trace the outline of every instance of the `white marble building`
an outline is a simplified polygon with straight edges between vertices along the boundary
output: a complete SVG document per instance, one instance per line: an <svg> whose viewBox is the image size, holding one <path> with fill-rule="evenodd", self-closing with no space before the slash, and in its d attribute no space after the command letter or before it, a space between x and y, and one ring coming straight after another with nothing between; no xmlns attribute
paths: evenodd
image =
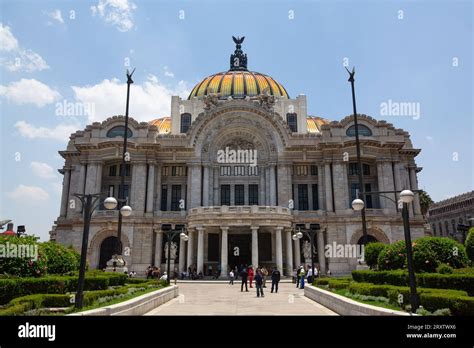
<svg viewBox="0 0 474 348"><path fill-rule="evenodd" d="M356 258L329 258L324 255L324 246L328 244L356 244L362 237L360 213L352 210L350 204L357 192L357 172L353 119L349 116L333 122L307 114L306 96L300 95L292 100L282 85L267 75L248 71L246 58L238 45L231 59L231 70L204 78L193 90L187 100L173 96L171 102L171 116L140 123L130 117L128 142L130 155L124 192L133 211L132 215L123 219L122 245L131 251L125 258L129 269L141 272L150 264L165 266L163 225L186 226L189 236L189 242L178 241L175 266L180 271L192 266L207 274L209 268L225 270L239 264L277 266L287 275L297 266L305 262L301 247L303 240L293 241L291 237L297 224L320 223L321 229L317 234L316 258L323 271L330 269L333 274L346 273L355 268ZM66 150L59 152L65 160L61 209L51 238L80 250L83 230L80 204L72 194L106 192L117 197L120 183L120 166L123 141L124 117L114 116L102 122L96 122L72 134ZM366 191L400 190L404 188L417 189L417 166L414 159L421 150L413 148L408 132L395 128L387 122L360 114L359 119ZM401 215L393 201L375 196L367 199L367 221L370 238L387 243L403 239L403 227ZM116 237L118 211L100 209L95 212L90 230L88 260L91 268L102 267L110 257ZM217 153L227 150L257 150L256 167L251 163L231 163L232 156L224 163ZM424 234L418 198L410 209L412 238L416 240Z"/></svg>

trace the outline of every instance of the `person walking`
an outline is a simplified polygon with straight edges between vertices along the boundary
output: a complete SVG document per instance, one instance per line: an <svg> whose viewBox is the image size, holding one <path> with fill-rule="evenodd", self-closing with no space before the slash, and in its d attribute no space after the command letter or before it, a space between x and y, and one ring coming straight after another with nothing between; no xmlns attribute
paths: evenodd
<svg viewBox="0 0 474 348"><path fill-rule="evenodd" d="M230 280L229 284L232 285L234 285L234 273L232 269L231 270L229 274Z"/></svg>
<svg viewBox="0 0 474 348"><path fill-rule="evenodd" d="M267 267L263 267L261 268L263 279L263 288L266 288L266 281L269 273L267 269L265 268Z"/></svg>
<svg viewBox="0 0 474 348"><path fill-rule="evenodd" d="M248 271L248 276L249 280L250 288L253 288L253 282L252 284L254 277L254 271L252 266L249 266Z"/></svg>
<svg viewBox="0 0 474 348"><path fill-rule="evenodd" d="M303 268L303 266L300 266L298 270L297 269L296 280L296 288L299 288L300 284L301 277L300 276L301 272Z"/></svg>
<svg viewBox="0 0 474 348"><path fill-rule="evenodd" d="M309 264L307 268L308 269L307 272L307 280L308 284L312 284L314 278L313 275L313 269Z"/></svg>
<svg viewBox="0 0 474 348"><path fill-rule="evenodd" d="M257 293L257 297L264 297L263 288L263 276L261 271L259 270L257 270L255 277L255 285Z"/></svg>
<svg viewBox="0 0 474 348"><path fill-rule="evenodd" d="M306 273L304 268L303 265L300 271L300 287L298 288L303 289L304 289L305 277L305 275Z"/></svg>
<svg viewBox="0 0 474 348"><path fill-rule="evenodd" d="M243 292L243 286L245 285L246 292L248 292L247 278L248 276L247 270L244 268L243 268L240 274L241 280L241 292Z"/></svg>
<svg viewBox="0 0 474 348"><path fill-rule="evenodd" d="M281 274L279 270L275 267L271 275L272 284L271 288L271 292L272 294L275 288L275 293L278 293L278 288L279 282L281 278Z"/></svg>

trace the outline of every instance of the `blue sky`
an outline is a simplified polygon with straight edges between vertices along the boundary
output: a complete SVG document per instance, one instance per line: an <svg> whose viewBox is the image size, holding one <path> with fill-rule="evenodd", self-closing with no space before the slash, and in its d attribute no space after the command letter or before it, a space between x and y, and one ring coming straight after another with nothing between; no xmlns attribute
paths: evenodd
<svg viewBox="0 0 474 348"><path fill-rule="evenodd" d="M436 201L473 189L473 42L473 6L471 1L180 1L99 0L89 1L1 1L0 91L1 135L0 219L12 219L16 225L25 224L28 232L48 239L48 232L59 213L61 177L56 171L64 164L57 151L66 148L69 133L93 121L100 121L115 114L124 114L125 93L124 74L127 62L137 68L129 113L141 122L169 114L171 94L185 96L204 76L228 69L229 57L234 47L231 36L246 36L243 48L248 55L249 69L271 75L285 86L291 96L307 94L309 113L332 120L339 120L352 112L350 88L343 62L356 66L356 87L358 112L387 121L410 132L414 146L423 149L416 162L423 170L419 175L419 183ZM420 117L380 115L381 103L389 102L413 102L420 106ZM57 103L65 102L94 104L94 116L80 114L59 115Z"/></svg>

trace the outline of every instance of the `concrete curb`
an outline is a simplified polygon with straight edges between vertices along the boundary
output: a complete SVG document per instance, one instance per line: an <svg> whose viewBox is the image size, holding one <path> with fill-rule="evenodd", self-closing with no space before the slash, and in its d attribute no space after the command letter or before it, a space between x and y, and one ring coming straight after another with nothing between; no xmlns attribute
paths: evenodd
<svg viewBox="0 0 474 348"><path fill-rule="evenodd" d="M311 285L306 285L304 289L304 296L320 304L341 315L345 315L349 316L354 315L358 316L362 315L369 316L411 316L412 314L400 311L388 309L361 303L340 295L331 292Z"/></svg>
<svg viewBox="0 0 474 348"><path fill-rule="evenodd" d="M171 286L139 296L135 298L119 303L104 307L72 314L72 316L107 316L130 315L142 315L178 296L179 292L178 287L172 284Z"/></svg>

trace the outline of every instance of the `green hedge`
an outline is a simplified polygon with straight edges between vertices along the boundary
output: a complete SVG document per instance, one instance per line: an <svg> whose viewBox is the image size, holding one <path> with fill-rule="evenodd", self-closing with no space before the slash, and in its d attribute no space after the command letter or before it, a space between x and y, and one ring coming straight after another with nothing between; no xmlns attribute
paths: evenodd
<svg viewBox="0 0 474 348"><path fill-rule="evenodd" d="M14 299L10 302L6 308L0 310L0 316L22 315L25 311L46 307L67 307L71 306L70 299L70 295L54 294L35 294L21 297Z"/></svg>
<svg viewBox="0 0 474 348"><path fill-rule="evenodd" d="M468 234L465 241L465 246L466 252L472 264L474 265L474 227L471 227L469 230Z"/></svg>
<svg viewBox="0 0 474 348"><path fill-rule="evenodd" d="M379 242L373 242L367 244L364 249L364 254L365 260L368 266L372 269L376 268L377 267L378 257L380 253L387 245L383 243Z"/></svg>
<svg viewBox="0 0 474 348"><path fill-rule="evenodd" d="M73 276L48 276L40 278L14 278L0 279L0 304L4 304L15 298L33 294L64 294L67 292L75 292L77 289L77 284L78 278ZM102 290L106 289L110 286L117 286L125 284L128 278L125 274L113 273L104 273L100 276L86 276L84 287L85 290Z"/></svg>
<svg viewBox="0 0 474 348"><path fill-rule="evenodd" d="M438 273L417 273L416 276L418 286L429 288L450 289L457 289L466 291L470 296L474 296L474 274L466 273L440 274ZM409 272L401 270L393 271L369 271L362 270L358 271L353 271L352 274L353 279L358 282L365 282L377 284L388 284L400 286L405 286L409 284L408 273Z"/></svg>
<svg viewBox="0 0 474 348"><path fill-rule="evenodd" d="M336 289L347 288L349 285L351 281L349 278L323 278L321 279L316 279L313 283L313 285L326 285L330 288Z"/></svg>

